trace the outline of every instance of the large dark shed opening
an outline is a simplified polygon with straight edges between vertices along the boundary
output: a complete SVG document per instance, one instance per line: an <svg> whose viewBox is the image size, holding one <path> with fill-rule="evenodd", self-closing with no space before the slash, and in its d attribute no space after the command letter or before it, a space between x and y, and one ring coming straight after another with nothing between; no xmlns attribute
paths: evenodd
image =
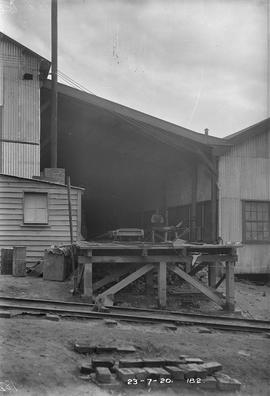
<svg viewBox="0 0 270 396"><path fill-rule="evenodd" d="M144 119L133 119L128 112L133 112L141 118L142 114L96 97L59 84L58 103L58 167L63 167L71 178L72 183L85 188L82 211L83 236L88 239L114 229L126 227L150 228L150 216L156 209L160 210L168 224L176 225L181 219L190 230L186 238L190 239L193 227L193 239L211 241L212 233L211 212L211 172L207 163L210 156L208 146L204 146L199 142L191 142L186 138L164 131L158 126L149 125ZM49 134L50 116L50 90L48 85L41 90L41 169L50 166L50 138ZM121 108L121 114L116 109L117 105ZM144 115L154 120L160 120Z"/></svg>

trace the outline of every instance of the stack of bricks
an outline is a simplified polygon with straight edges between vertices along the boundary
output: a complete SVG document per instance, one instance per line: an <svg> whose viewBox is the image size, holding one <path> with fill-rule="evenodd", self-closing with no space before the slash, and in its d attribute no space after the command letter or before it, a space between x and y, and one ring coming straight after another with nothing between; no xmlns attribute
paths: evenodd
<svg viewBox="0 0 270 396"><path fill-rule="evenodd" d="M85 363L80 366L80 370L81 374L89 376L88 378L100 385L112 385L119 381L128 385L136 386L141 385L150 387L157 386L163 387L166 386L193 385L206 390L214 390L227 391L231 392L240 390L241 383L225 374L221 373L222 365L217 362L205 362L201 359L196 357L195 358L185 355L181 355L178 359L160 358L118 358L112 357L93 357L90 361ZM116 354L120 352L132 353L136 351L134 347L121 347L91 346L75 344L75 350L81 353L88 354L99 353L97 354L112 353Z"/></svg>

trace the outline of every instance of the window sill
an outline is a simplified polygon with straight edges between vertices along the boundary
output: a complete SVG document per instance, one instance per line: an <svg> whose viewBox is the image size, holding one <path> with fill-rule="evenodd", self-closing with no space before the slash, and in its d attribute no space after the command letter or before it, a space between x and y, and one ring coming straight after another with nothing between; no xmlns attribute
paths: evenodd
<svg viewBox="0 0 270 396"><path fill-rule="evenodd" d="M48 224L40 224L34 223L32 224L21 224L20 227L25 228L30 228L28 227L32 228L34 227L37 228L50 228L52 227Z"/></svg>

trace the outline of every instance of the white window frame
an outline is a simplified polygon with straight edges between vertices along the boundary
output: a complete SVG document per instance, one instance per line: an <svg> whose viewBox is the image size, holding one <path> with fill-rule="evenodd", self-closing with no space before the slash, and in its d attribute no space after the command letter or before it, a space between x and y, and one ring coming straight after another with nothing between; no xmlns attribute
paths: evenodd
<svg viewBox="0 0 270 396"><path fill-rule="evenodd" d="M26 225L38 225L36 226L43 225L48 225L49 221L48 204L48 192L32 191L24 191L23 194L23 224ZM27 221L26 216L26 208L25 204L26 200L25 197L28 195L33 195L31 196L37 195L41 195L46 197L46 221L43 222Z"/></svg>

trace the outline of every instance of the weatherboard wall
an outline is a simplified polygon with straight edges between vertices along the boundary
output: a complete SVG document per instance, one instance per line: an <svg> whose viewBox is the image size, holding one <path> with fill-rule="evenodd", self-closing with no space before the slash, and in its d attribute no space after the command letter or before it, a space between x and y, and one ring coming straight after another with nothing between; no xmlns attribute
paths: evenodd
<svg viewBox="0 0 270 396"><path fill-rule="evenodd" d="M65 186L58 185L35 181L28 180L0 175L0 249L3 248L17 246L26 246L27 250L27 263L34 263L41 259L44 254L44 249L52 245L66 244L70 244L70 236L68 207L67 190ZM48 193L48 225L44 226L32 225L25 225L23 222L23 203L24 192L37 192ZM71 191L72 215L74 240L81 240L81 195L82 191L73 187Z"/></svg>
<svg viewBox="0 0 270 396"><path fill-rule="evenodd" d="M40 59L37 57L28 53L11 41L1 38L0 42L1 80L0 87L2 100L2 126L0 129L0 141L1 157L0 172L23 177L30 177L40 174L40 94L39 67ZM33 74L33 80L27 80L23 79L24 73Z"/></svg>
<svg viewBox="0 0 270 396"><path fill-rule="evenodd" d="M248 139L244 142L235 146L226 154L220 158L219 163L219 234L222 238L224 242L242 242L243 238L242 223L242 206L243 200L266 201L270 201L270 131ZM237 273L270 273L270 243L258 244L251 244L244 244L244 247L238 250L239 260L236 269Z"/></svg>

